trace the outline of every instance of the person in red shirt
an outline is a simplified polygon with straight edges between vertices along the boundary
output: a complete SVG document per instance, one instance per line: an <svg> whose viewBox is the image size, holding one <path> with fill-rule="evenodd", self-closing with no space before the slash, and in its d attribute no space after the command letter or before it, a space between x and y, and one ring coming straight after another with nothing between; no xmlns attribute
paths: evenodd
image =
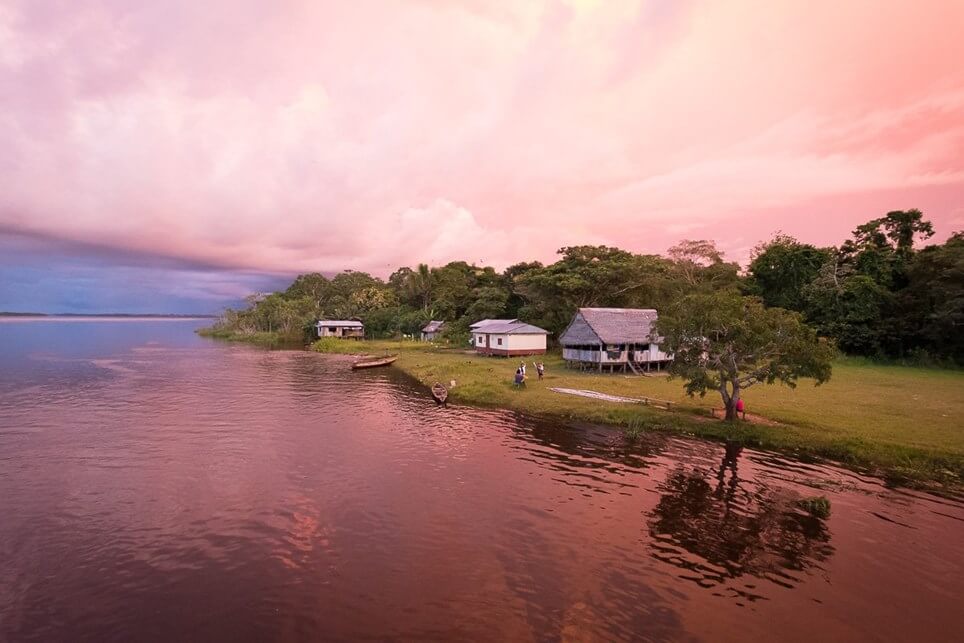
<svg viewBox="0 0 964 643"><path fill-rule="evenodd" d="M736 410L738 415L742 415L742 420L746 420L745 406L743 398L739 398L736 403Z"/></svg>

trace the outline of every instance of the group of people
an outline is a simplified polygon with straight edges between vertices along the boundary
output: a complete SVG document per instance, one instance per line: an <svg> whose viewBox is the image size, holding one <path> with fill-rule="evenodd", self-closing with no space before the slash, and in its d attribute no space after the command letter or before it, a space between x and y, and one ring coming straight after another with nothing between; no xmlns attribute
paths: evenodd
<svg viewBox="0 0 964 643"><path fill-rule="evenodd" d="M516 386L524 386L526 378L526 363L523 361L517 369L515 375L514 381ZM543 362L534 363L539 380L543 379L545 370Z"/></svg>

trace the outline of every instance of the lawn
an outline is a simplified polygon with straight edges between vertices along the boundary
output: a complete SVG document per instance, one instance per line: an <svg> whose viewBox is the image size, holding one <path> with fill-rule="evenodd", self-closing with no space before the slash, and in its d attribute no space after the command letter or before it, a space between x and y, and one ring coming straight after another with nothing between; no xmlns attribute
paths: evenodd
<svg viewBox="0 0 964 643"><path fill-rule="evenodd" d="M713 438L737 439L766 448L829 457L858 467L872 469L898 480L936 480L956 484L964 474L964 372L958 371L880 365L847 358L836 361L830 381L818 387L803 379L797 387L756 385L745 392L747 410L781 424L774 426L740 423L735 426L708 418L709 408L722 406L718 395L709 394L704 398L687 398L680 381L661 377L643 377L567 370L559 355L545 355L546 379L540 383L534 376L533 358L528 358L530 378L524 390L513 386L512 377L520 359L481 357L459 351L436 348L415 342L324 340L315 347L323 352L358 353L399 353L397 366L423 383L456 381L451 400L476 405L504 407L537 414L624 425L638 417L650 429L688 433ZM673 412L640 405L616 404L554 393L549 387L579 388L632 397L650 397L676 402Z"/></svg>

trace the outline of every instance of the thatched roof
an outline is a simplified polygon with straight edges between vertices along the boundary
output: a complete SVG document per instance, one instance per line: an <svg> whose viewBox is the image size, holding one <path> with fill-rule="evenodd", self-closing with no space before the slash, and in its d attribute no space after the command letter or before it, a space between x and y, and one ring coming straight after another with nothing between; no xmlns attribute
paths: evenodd
<svg viewBox="0 0 964 643"><path fill-rule="evenodd" d="M580 308L567 329L560 338L562 345L577 345L601 343L608 344L642 344L658 341L654 334L653 326L657 318L657 311L653 309L591 308Z"/></svg>

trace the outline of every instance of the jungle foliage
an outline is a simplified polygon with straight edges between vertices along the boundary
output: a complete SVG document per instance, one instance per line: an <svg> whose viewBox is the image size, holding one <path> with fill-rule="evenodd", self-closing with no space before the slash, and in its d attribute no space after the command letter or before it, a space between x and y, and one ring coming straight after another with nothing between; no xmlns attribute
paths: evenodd
<svg viewBox="0 0 964 643"><path fill-rule="evenodd" d="M711 240L682 241L663 256L638 254L607 246L576 246L562 248L555 263L524 262L501 271L460 261L434 267L423 264L399 268L385 280L363 272L345 271L330 278L317 272L301 275L283 292L251 296L245 309L224 311L217 327L236 332L273 332L288 336L307 336L318 318L363 319L368 337L383 338L416 335L429 319L446 320L445 338L456 344L467 340L469 323L485 318L518 318L545 328L558 337L578 307L654 307L662 313L701 296L714 295L714 311L758 310L744 298L754 298L767 308L797 312L798 319L845 352L853 355L942 363L964 364L964 233L955 233L945 243L919 248L935 231L919 210L892 211L859 227L837 247L818 248L781 233L756 247L744 275L736 263L727 261Z"/></svg>

